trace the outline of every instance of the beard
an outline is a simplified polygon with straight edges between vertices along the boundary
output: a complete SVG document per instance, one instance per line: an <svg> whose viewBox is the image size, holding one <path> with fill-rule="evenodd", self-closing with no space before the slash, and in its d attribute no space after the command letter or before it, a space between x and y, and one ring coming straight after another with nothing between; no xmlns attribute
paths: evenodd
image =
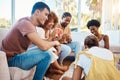
<svg viewBox="0 0 120 80"><path fill-rule="evenodd" d="M64 28L67 27L68 23L61 23L61 24Z"/></svg>
<svg viewBox="0 0 120 80"><path fill-rule="evenodd" d="M39 23L38 27L42 27L44 25L40 24Z"/></svg>

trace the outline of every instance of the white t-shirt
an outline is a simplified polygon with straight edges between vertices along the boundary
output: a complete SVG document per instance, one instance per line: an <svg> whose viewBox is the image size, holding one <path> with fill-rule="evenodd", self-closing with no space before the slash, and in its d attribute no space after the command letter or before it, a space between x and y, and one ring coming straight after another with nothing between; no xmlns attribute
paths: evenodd
<svg viewBox="0 0 120 80"><path fill-rule="evenodd" d="M45 32L43 28L39 27L36 28L38 33L42 39L45 39Z"/></svg>
<svg viewBox="0 0 120 80"><path fill-rule="evenodd" d="M93 55L99 58L101 58L107 60L113 60L113 54L110 50L103 48L97 47L93 47L89 49L88 52L88 53ZM91 63L91 59L84 54L81 54L78 60L78 61L77 65L83 68L86 75L88 75L88 74L90 67Z"/></svg>
<svg viewBox="0 0 120 80"><path fill-rule="evenodd" d="M48 50L53 54L49 54L52 56L51 63L52 63L59 58L58 57L54 52L56 52L56 49L53 47L52 47ZM45 32L43 28L42 27L38 27L36 28L38 33L42 39L45 39Z"/></svg>

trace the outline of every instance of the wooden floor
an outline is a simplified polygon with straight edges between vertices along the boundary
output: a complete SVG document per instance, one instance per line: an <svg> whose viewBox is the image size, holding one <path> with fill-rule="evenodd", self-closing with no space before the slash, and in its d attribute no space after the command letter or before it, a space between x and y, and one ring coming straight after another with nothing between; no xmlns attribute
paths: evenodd
<svg viewBox="0 0 120 80"><path fill-rule="evenodd" d="M67 65L68 66L74 61L74 57L73 56L69 56L63 61L63 65ZM47 73L47 74L51 80L59 80L59 78L63 75L57 74L53 74ZM117 67L120 72L120 64L118 65L117 66ZM120 53L119 55L117 54L119 57L120 59Z"/></svg>
<svg viewBox="0 0 120 80"><path fill-rule="evenodd" d="M69 56L63 61L63 65L67 65L69 67L70 64L74 61L74 57L73 56ZM58 74L54 74L48 73L46 74L47 78L49 75L49 78L55 80L59 80L59 78L63 75Z"/></svg>

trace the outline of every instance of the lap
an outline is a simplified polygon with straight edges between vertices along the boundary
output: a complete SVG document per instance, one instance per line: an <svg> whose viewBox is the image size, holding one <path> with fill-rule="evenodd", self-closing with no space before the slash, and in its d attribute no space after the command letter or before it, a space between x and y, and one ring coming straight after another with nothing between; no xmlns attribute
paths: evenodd
<svg viewBox="0 0 120 80"><path fill-rule="evenodd" d="M39 61L44 59L45 58L47 57L45 56L50 56L49 51L43 51L39 49L39 48L35 46L36 47L32 47L30 48L25 52L21 53L13 57L8 61L8 65L11 67L18 67L24 69L24 68L27 69L34 67Z"/></svg>

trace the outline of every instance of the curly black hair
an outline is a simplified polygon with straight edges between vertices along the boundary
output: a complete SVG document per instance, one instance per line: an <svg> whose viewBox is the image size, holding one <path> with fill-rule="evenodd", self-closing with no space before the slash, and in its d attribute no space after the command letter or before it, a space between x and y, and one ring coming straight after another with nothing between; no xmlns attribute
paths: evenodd
<svg viewBox="0 0 120 80"><path fill-rule="evenodd" d="M87 27L89 30L90 26L95 26L99 28L100 26L100 22L97 20L93 19L89 21L88 20Z"/></svg>
<svg viewBox="0 0 120 80"><path fill-rule="evenodd" d="M67 12L64 12L62 15L62 19L68 16L71 17L72 17L71 13Z"/></svg>

